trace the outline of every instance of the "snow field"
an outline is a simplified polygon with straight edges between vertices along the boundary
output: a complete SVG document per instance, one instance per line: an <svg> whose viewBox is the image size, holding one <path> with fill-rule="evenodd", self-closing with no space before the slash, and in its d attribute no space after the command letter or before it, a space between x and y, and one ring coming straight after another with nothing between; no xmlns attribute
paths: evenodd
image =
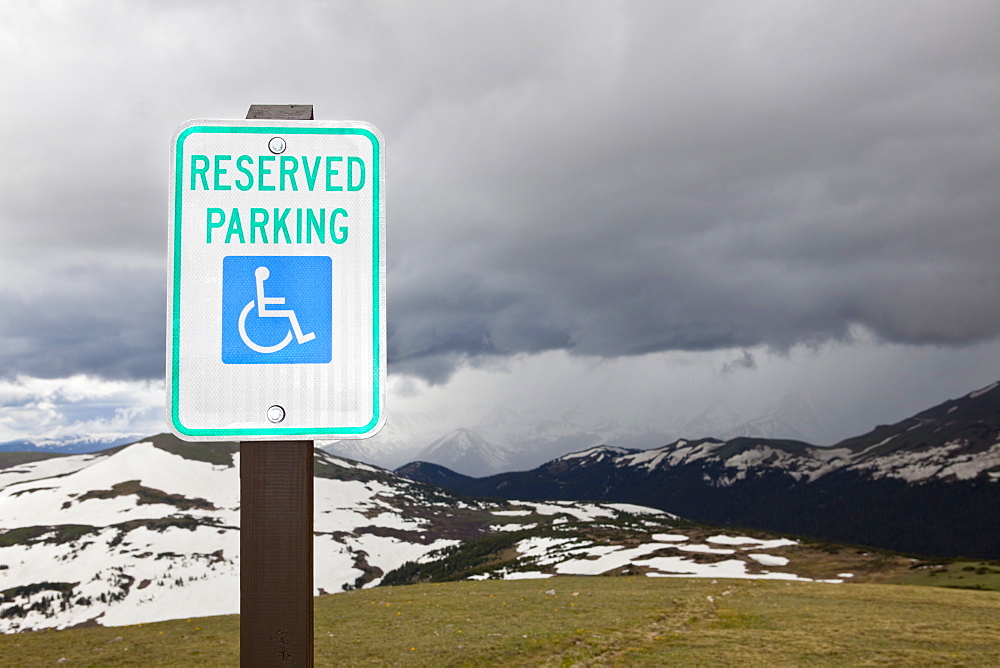
<svg viewBox="0 0 1000 668"><path fill-rule="evenodd" d="M15 467L0 469L0 490L12 484L20 482L43 479L66 474L81 469L104 455L83 454L49 459L19 465Z"/></svg>
<svg viewBox="0 0 1000 668"><path fill-rule="evenodd" d="M490 531L516 531L532 529L537 527L538 523L523 524L510 523L506 524L490 525Z"/></svg>
<svg viewBox="0 0 1000 668"><path fill-rule="evenodd" d="M654 543L649 543L632 548L623 548L619 546L593 546L576 552L582 552L585 558L567 560L555 565L555 569L558 574L569 575L597 575L626 566L651 553L661 549L661 545Z"/></svg>
<svg viewBox="0 0 1000 668"><path fill-rule="evenodd" d="M0 632L68 626L95 619L104 625L141 623L190 616L239 612L239 458L234 456L234 466L219 466L174 455L144 441L111 455L66 457L13 468L0 482L0 529L54 525L50 540L65 536L71 523L98 528L71 541L44 543L45 536L0 549L0 591L49 583L67 583L21 595L0 604ZM494 531L529 528L515 520L534 514L548 517L542 523L564 530L584 521L594 528L646 530L651 542L628 546L598 543L575 537L536 537L517 542L526 570L483 575L508 579L548 578L555 574L597 575L633 564L649 570L649 576L730 577L805 579L791 573L747 573L764 567L789 566L788 558L766 554L767 550L797 545L795 541L717 535L693 545L687 535L663 532L674 516L653 509L622 503L516 502L489 512L495 517ZM314 584L317 592L334 593L353 586L364 573L363 564L389 572L406 562L427 560L430 553L458 543L454 540L428 540L429 521L404 515L397 504L422 503L410 483L316 478L314 488ZM136 480L143 487L190 499L206 499L214 508L181 508L168 502L142 503L136 494L78 500L92 492L109 492L116 484ZM683 552L740 557L706 564ZM707 443L687 448L689 456L706 456L719 444ZM132 520L157 522L157 526L139 526L125 533L113 526ZM351 469L371 469L327 456L325 462ZM363 585L376 586L379 577Z"/></svg>
<svg viewBox="0 0 1000 668"><path fill-rule="evenodd" d="M419 520L402 517L391 504L378 498L379 495L390 497L397 491L379 482L344 481L316 478L314 482L314 531L325 532L343 531L345 527L357 527L372 526L409 531L419 531L425 527L425 523Z"/></svg>
<svg viewBox="0 0 1000 668"><path fill-rule="evenodd" d="M604 503L603 506L611 508L620 512L636 515L656 515L676 519L677 516L654 508L625 503Z"/></svg>
<svg viewBox="0 0 1000 668"><path fill-rule="evenodd" d="M708 538L705 542L724 545L746 546L741 549L760 549L765 550L798 545L797 541L782 538L782 539L763 540L743 536L733 537L722 535L716 535Z"/></svg>
<svg viewBox="0 0 1000 668"><path fill-rule="evenodd" d="M0 492L0 530L37 526L57 527L46 535L0 549L0 592L19 587L49 587L42 583L67 583L16 596L0 605L0 632L66 627L93 619L104 625L143 623L188 616L238 613L239 607L239 457L234 457L234 466L219 466L174 455L144 441L110 455L65 457L15 467ZM406 482L395 487L378 481L314 479L314 584L317 592L340 592L364 574L358 566L360 556L371 566L386 572L456 542L449 540L426 542L418 535L428 527L424 521L403 516L390 501L406 496ZM133 480L166 494L208 500L216 509L182 509L169 503L140 503L136 494L78 500L90 492L110 491L116 484ZM185 527L169 526L161 531L141 525L125 533L113 526L132 520L147 522L180 521ZM97 527L72 541L54 542L74 524ZM414 539L365 533L369 529L414 533ZM326 461L349 468L371 469L328 457Z"/></svg>
<svg viewBox="0 0 1000 668"><path fill-rule="evenodd" d="M115 545L120 533L117 529L106 528L67 544L14 545L0 549L0 562L10 567L0 571L0 590L42 582L64 582L75 584L70 601L74 603L64 611L57 601L51 610L29 612L25 617L4 619L0 629L5 632L54 626L60 628L96 619L105 625L126 624L175 618L204 610L204 614L223 614L238 611L239 601L238 559L239 531L200 526L193 531L173 527L160 532L138 527ZM55 592L45 590L17 603L25 607Z"/></svg>
<svg viewBox="0 0 1000 668"><path fill-rule="evenodd" d="M239 473L237 468L214 466L210 463L190 460L165 452L148 443L138 443L109 456L92 458L84 467L59 477L13 483L0 490L0 507L4 508L0 520L0 528L6 529L26 526L72 524L103 526L132 520L158 518L178 510L170 504L137 504L135 495L129 494L104 499L92 498L80 502L78 498L95 491L109 491L117 484L137 479L142 486L191 499L204 499L219 508L238 507ZM212 516L212 512L192 508L186 512L193 516Z"/></svg>
<svg viewBox="0 0 1000 668"><path fill-rule="evenodd" d="M593 521L600 518L613 518L617 514L613 509L595 504L575 504L568 502L554 502L550 503L532 502L518 502L519 505L533 508L536 513L543 515L550 515L567 514L573 517L578 521Z"/></svg>
<svg viewBox="0 0 1000 668"><path fill-rule="evenodd" d="M651 577L705 577L750 579L813 580L786 572L749 572L749 566L786 567L792 562L788 557L768 554L759 551L799 545L796 541L785 539L762 540L744 536L715 535L705 539L707 543L732 546L729 548L718 548L703 544L681 544L691 540L687 535L672 533L654 533L650 535L652 541L633 547L599 544L575 538L536 537L520 541L516 549L526 564L552 568L552 574L533 569L522 573L503 570L484 576L514 579L555 575L600 575L631 565L648 569L647 575ZM702 563L684 556L648 556L660 551L667 550L705 554L734 555L739 550L756 550L746 554L747 559L733 558L711 563ZM844 580L819 580L834 583Z"/></svg>

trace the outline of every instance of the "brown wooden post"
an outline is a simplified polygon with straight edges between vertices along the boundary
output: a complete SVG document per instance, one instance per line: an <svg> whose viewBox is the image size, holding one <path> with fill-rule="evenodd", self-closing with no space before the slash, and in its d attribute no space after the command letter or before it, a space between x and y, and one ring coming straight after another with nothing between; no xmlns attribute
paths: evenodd
<svg viewBox="0 0 1000 668"><path fill-rule="evenodd" d="M240 656L242 668L282 666L313 667L313 441L245 441L240 444L241 490ZM277 119L314 120L312 105L251 105L247 119Z"/></svg>
<svg viewBox="0 0 1000 668"><path fill-rule="evenodd" d="M241 553L240 654L242 667L313 666L313 441L289 442L242 442L240 449L241 481Z"/></svg>

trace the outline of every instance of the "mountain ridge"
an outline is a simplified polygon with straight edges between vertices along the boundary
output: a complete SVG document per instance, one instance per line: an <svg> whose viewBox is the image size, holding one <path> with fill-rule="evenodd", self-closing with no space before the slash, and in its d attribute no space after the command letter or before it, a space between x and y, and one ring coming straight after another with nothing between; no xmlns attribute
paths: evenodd
<svg viewBox="0 0 1000 668"><path fill-rule="evenodd" d="M391 413L382 431L371 439L323 443L321 447L334 455L364 461L391 469L412 461L422 460L454 468L470 475L483 475L533 468L561 455L602 444L641 448L653 443L665 443L686 435L711 436L726 440L740 436L809 440L808 435L815 436L811 442L831 443L842 438L843 430L839 420L827 410L821 410L805 391L788 392L782 399L760 411L738 410L725 403L714 404L687 421L677 418L667 421L661 416L651 422L648 418L626 419L592 413L577 407L550 416L538 407L515 409L508 406L452 408L420 413ZM452 438L459 430L471 434L503 453L502 457L487 461L465 469L444 450L439 457L429 451L436 442Z"/></svg>
<svg viewBox="0 0 1000 668"><path fill-rule="evenodd" d="M418 454L419 459L437 462L454 470L470 475L482 475L505 467L509 462L511 455L509 451L486 440L470 429L458 428L431 443Z"/></svg>
<svg viewBox="0 0 1000 668"><path fill-rule="evenodd" d="M107 434L98 436L78 434L56 437L32 438L23 438L0 443L0 452L40 452L78 454L101 451L108 448L131 443L143 437L143 434Z"/></svg>
<svg viewBox="0 0 1000 668"><path fill-rule="evenodd" d="M891 425L880 425L869 432L829 446L815 446L801 441L753 438L679 440L647 451L600 446L561 456L529 471L503 473L479 479L455 475L445 469L406 465L396 471L414 480L433 475L435 483L462 493L503 498L620 501L660 508L698 521L790 532L941 556L1000 557L1000 410L1000 382L953 399Z"/></svg>

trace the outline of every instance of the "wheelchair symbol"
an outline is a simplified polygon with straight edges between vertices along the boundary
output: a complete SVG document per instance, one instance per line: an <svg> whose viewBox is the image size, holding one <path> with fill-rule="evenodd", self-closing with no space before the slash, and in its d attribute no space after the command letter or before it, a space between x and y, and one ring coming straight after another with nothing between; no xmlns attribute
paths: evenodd
<svg viewBox="0 0 1000 668"><path fill-rule="evenodd" d="M221 357L223 364L329 364L332 358L332 259L328 256L226 256L222 262Z"/></svg>
<svg viewBox="0 0 1000 668"><path fill-rule="evenodd" d="M250 300L242 310L238 322L238 331L243 342L251 349L259 353L267 354L277 352L283 349L291 343L293 335L298 344L303 344L316 338L315 333L303 333L296 314L295 310L272 310L267 307L274 305L285 305L286 297L266 297L264 291L264 282L270 277L270 271L265 266L258 266L254 272L256 287L256 300ZM255 306L255 302L258 317L265 318L289 318L291 328L279 344L268 346L262 346L251 340L246 330L246 319Z"/></svg>

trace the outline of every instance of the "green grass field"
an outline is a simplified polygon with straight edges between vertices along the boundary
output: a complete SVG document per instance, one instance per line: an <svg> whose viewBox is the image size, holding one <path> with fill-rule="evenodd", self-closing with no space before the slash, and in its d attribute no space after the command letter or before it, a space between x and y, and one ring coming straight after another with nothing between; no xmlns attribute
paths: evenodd
<svg viewBox="0 0 1000 668"><path fill-rule="evenodd" d="M839 585L770 581L699 580L634 577L562 577L544 580L459 582L359 590L315 599L315 665L761 665L933 665L978 666L1000 665L1000 592L911 586L863 584ZM238 665L238 616L221 616L123 627L79 629L0 636L0 663L4 666L153 666Z"/></svg>
<svg viewBox="0 0 1000 668"><path fill-rule="evenodd" d="M991 562L956 560L949 560L938 564L930 565L915 571L895 576L890 580L894 583L983 590L1000 591L1000 565L996 562Z"/></svg>

